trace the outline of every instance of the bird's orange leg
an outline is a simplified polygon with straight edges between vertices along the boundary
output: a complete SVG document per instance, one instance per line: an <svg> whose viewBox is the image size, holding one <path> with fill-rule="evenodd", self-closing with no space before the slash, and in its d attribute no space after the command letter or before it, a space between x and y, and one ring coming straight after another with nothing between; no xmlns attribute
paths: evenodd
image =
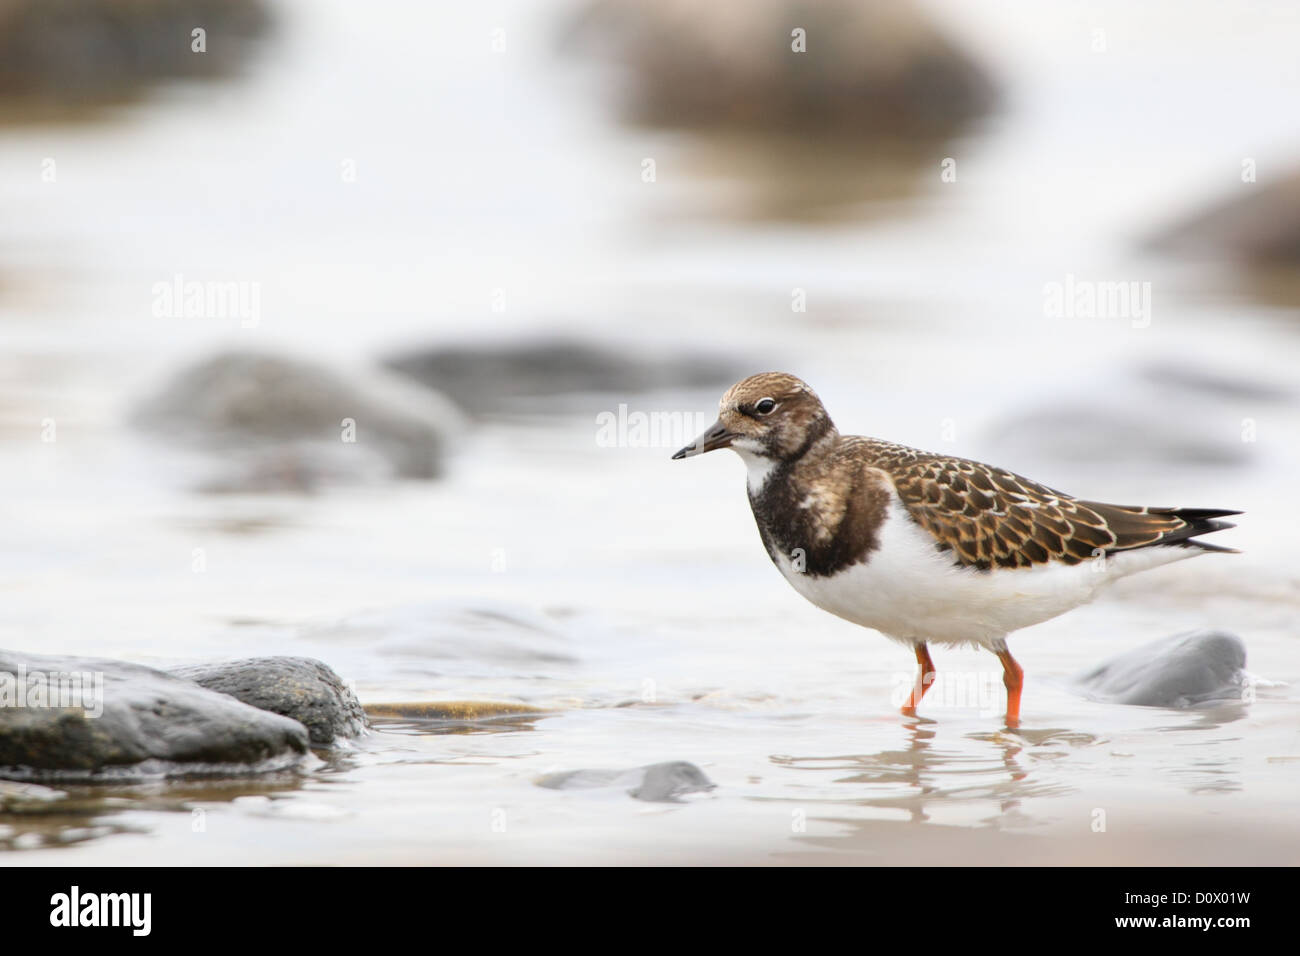
<svg viewBox="0 0 1300 956"><path fill-rule="evenodd" d="M915 652L919 670L917 679L901 712L904 716L916 716L915 709L936 677L934 666L925 643L918 643L915 648Z"/></svg>
<svg viewBox="0 0 1300 956"><path fill-rule="evenodd" d="M996 653L1004 668L1004 684L1007 690L1007 726L1013 728L1019 726L1019 715L1021 691L1023 686L1023 670L1005 647Z"/></svg>

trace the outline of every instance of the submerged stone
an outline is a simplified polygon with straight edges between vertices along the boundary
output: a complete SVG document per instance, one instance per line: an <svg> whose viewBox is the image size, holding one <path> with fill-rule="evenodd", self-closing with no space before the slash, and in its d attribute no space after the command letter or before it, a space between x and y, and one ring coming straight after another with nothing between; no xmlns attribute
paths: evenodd
<svg viewBox="0 0 1300 956"><path fill-rule="evenodd" d="M712 790L715 786L696 765L685 761L671 761L625 770L588 769L564 772L548 775L536 781L539 786L558 790L612 788L622 789L635 799L650 802L671 802L686 794Z"/></svg>

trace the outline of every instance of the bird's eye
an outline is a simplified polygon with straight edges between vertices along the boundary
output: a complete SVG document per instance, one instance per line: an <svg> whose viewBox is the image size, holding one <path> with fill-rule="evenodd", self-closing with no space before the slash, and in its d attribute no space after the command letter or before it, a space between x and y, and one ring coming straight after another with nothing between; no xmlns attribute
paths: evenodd
<svg viewBox="0 0 1300 956"><path fill-rule="evenodd" d="M758 414L767 414L774 410L777 404L773 398L763 398L753 406Z"/></svg>

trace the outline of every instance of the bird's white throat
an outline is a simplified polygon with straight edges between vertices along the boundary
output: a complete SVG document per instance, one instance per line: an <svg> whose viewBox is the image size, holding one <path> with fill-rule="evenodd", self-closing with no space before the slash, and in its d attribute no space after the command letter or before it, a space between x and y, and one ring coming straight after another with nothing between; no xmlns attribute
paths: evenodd
<svg viewBox="0 0 1300 956"><path fill-rule="evenodd" d="M747 469L747 480L749 492L755 495L759 493L778 464L776 460L757 453L733 442L732 447L742 459Z"/></svg>

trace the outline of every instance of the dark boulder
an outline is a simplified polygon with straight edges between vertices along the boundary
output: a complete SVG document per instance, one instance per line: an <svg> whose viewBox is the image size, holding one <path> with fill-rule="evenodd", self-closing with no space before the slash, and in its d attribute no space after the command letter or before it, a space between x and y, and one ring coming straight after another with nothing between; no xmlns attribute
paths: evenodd
<svg viewBox="0 0 1300 956"><path fill-rule="evenodd" d="M270 657L191 665L171 669L170 673L258 708L294 719L307 728L313 745L329 745L339 738L350 738L363 734L368 726L366 716L358 699L333 670L318 660L302 657Z"/></svg>
<svg viewBox="0 0 1300 956"><path fill-rule="evenodd" d="M0 649L0 776L18 779L46 776L112 777L112 770L154 774L237 772L253 765L284 767L309 751L307 728L295 721L251 706L178 677L145 666L107 659L39 656Z"/></svg>

